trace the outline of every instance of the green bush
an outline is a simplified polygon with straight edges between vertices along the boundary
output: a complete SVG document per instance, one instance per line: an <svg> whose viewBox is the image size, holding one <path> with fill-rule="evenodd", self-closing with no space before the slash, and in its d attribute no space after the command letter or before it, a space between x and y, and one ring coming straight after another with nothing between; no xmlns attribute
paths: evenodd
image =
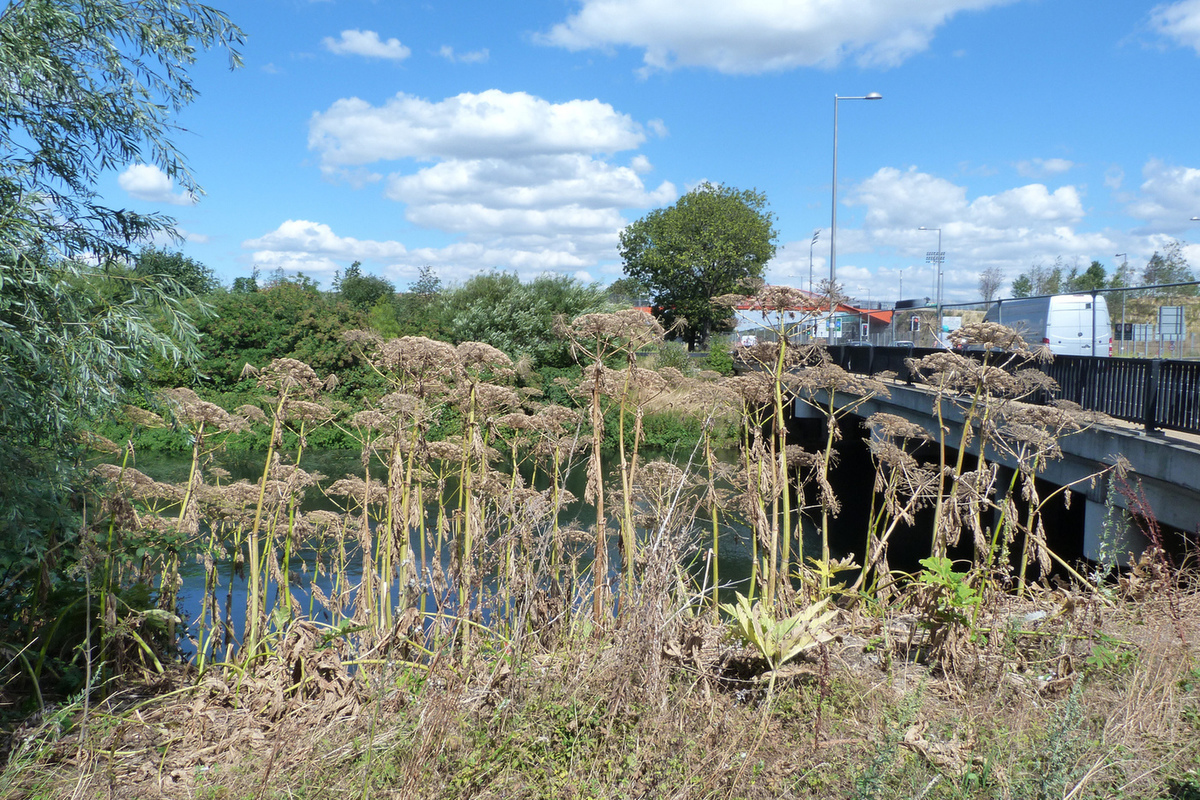
<svg viewBox="0 0 1200 800"><path fill-rule="evenodd" d="M655 368L675 368L686 374L692 370L691 360L687 350L681 343L672 341L663 343L655 357Z"/></svg>
<svg viewBox="0 0 1200 800"><path fill-rule="evenodd" d="M703 361L704 368L710 370L717 372L724 376L731 376L734 372L734 362L729 350L723 342L714 342L712 348L706 357Z"/></svg>

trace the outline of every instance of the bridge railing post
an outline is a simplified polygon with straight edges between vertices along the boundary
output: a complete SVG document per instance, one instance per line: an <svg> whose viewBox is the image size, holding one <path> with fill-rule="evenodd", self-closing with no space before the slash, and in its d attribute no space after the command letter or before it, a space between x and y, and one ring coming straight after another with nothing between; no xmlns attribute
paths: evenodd
<svg viewBox="0 0 1200 800"><path fill-rule="evenodd" d="M1157 411L1162 359L1152 359L1149 364L1149 368L1146 372L1144 390L1143 423L1145 432L1150 433L1154 432L1158 426Z"/></svg>

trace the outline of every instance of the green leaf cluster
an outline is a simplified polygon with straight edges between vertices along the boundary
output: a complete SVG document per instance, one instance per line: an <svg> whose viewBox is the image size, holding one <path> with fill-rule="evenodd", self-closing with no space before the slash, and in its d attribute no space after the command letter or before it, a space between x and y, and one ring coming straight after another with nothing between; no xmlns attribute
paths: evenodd
<svg viewBox="0 0 1200 800"><path fill-rule="evenodd" d="M721 609L732 618L736 632L742 639L755 647L774 670L801 653L831 638L826 629L828 624L837 615L837 609L826 610L830 599L823 599L792 615L781 619L776 619L770 608L761 602L753 603L740 593L736 593L736 602L732 604L722 604Z"/></svg>
<svg viewBox="0 0 1200 800"><path fill-rule="evenodd" d="M710 332L728 325L732 311L711 301L714 297L731 293L751 294L761 284L767 262L775 255L777 234L765 195L753 190L746 191L706 182L681 197L673 206L653 211L624 229L620 236L620 251L626 275L651 289L655 313L667 327L686 319L685 337L691 350L706 341Z"/></svg>
<svg viewBox="0 0 1200 800"><path fill-rule="evenodd" d="M487 343L503 351L515 360L524 356L529 358L535 367L566 367L574 364L568 341L554 332L556 318L573 319L581 315L603 310L607 303L606 292L597 284L588 285L568 276L546 274L524 284L515 273L491 272L474 277L460 286L443 292L440 299L449 340L453 342L476 341Z"/></svg>
<svg viewBox="0 0 1200 800"><path fill-rule="evenodd" d="M188 71L201 50L226 49L235 65L243 33L218 11L190 0L11 0L0 12L0 255L0 598L0 641L23 641L53 621L54 610L45 604L58 588L78 579L78 500L83 487L76 454L80 433L139 389L154 358L172 365L187 365L198 353L188 275L150 266L140 269L133 251L156 235L175 236L171 218L108 207L95 189L100 176L138 162L154 165L188 193L201 193L172 139L175 113L192 101L196 93Z"/></svg>

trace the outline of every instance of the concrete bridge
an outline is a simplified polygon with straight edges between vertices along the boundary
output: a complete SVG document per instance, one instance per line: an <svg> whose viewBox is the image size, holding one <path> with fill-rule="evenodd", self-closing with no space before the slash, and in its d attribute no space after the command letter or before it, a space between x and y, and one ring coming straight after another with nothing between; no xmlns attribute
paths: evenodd
<svg viewBox="0 0 1200 800"><path fill-rule="evenodd" d="M1063 458L1049 463L1039 477L1060 487L1082 480L1113 464L1120 454L1132 465L1130 480L1139 482L1145 497L1159 522L1188 534L1195 534L1200 520L1200 436L1174 432L1148 432L1134 424L1113 420L1112 424L1098 425L1060 439ZM864 419L877 411L898 415L932 432L937 430L937 394L921 386L886 380L891 397L873 397L861 405L855 413ZM1085 505L1082 553L1094 561L1098 555L1110 492L1106 481L1096 481L1094 485L1082 483L1074 489L1083 496ZM947 444L961 441L963 414L948 398L940 399L943 420L948 429ZM1140 553L1146 544L1134 525L1128 525L1125 540L1117 542L1120 552ZM988 448L984 457L1012 470L1017 465L1010 455ZM809 406L797 399L794 412L797 419L815 419L821 416ZM837 392L834 399L836 408L860 401L858 397ZM1127 507L1126 497L1112 493L1118 506ZM967 450L978 457L978 436ZM814 398L827 403L827 394Z"/></svg>

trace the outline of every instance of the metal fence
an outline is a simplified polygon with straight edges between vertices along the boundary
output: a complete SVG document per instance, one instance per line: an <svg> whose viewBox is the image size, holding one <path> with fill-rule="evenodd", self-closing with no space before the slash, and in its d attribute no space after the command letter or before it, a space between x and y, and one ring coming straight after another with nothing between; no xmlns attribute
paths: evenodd
<svg viewBox="0 0 1200 800"><path fill-rule="evenodd" d="M1054 379L1058 387L1051 397L1032 398L1042 402L1052 399L1064 399L1077 403L1085 409L1101 412L1116 418L1140 424L1148 431L1161 429L1200 434L1200 361L1134 358L1111 358L1080 356L1058 356L1048 363L1022 362L1016 368L1035 366ZM828 348L834 362L850 372L873 375L893 371L902 381L914 381L907 359L918 359L944 349L912 346L886 347L862 344L832 346ZM967 356L982 356L967 351Z"/></svg>

